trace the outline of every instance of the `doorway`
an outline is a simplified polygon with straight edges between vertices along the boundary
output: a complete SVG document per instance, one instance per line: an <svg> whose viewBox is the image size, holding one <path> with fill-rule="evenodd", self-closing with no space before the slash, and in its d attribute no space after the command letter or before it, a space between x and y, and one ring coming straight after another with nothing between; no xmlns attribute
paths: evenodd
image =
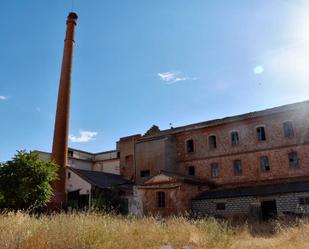
<svg viewBox="0 0 309 249"><path fill-rule="evenodd" d="M264 221L275 218L277 215L277 211L276 200L268 200L266 201L262 201L261 204L262 217Z"/></svg>

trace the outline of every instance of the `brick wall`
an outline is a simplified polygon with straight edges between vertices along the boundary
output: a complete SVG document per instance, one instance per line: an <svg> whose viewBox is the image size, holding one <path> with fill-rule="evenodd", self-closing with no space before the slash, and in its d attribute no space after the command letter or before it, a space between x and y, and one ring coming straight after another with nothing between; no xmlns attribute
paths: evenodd
<svg viewBox="0 0 309 249"><path fill-rule="evenodd" d="M152 189L144 189L142 188L138 191L142 194L139 195L142 196L143 208L144 214L149 215L159 215L164 216L185 214L186 212L190 212L191 208L191 199L198 195L200 192L199 187L195 185L183 184L179 184L179 186L171 188L164 188L159 186L159 185ZM165 208L158 208L157 201L157 192L161 191L165 193Z"/></svg>
<svg viewBox="0 0 309 249"><path fill-rule="evenodd" d="M270 116L244 120L228 124L185 132L181 132L176 135L177 145L177 171L186 175L188 166L195 166L196 170L196 175L202 178L211 178L210 164L214 162L218 163L219 169L219 177L213 178L214 181L220 184L233 183L280 178L309 175L309 128L309 123L308 116L302 108L298 111L275 114ZM288 152L296 151L300 159L301 167L296 169L288 167ZM287 120L293 122L294 137L288 138L284 137L283 124ZM260 156L268 156L271 170L266 172L260 171ZM234 176L233 165L234 160L242 160L243 175L239 176ZM256 127L261 125L265 127L266 135L266 141L257 141ZM238 145L231 145L231 131L238 131L240 140ZM217 149L210 149L208 143L208 137L216 134L217 144ZM186 153L186 141L193 138L195 150L193 153Z"/></svg>

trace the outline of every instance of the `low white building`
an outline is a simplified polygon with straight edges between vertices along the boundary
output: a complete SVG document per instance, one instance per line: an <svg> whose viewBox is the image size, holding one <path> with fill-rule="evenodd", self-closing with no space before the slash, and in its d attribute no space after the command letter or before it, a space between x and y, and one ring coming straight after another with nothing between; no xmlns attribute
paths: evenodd
<svg viewBox="0 0 309 249"><path fill-rule="evenodd" d="M66 189L68 196L68 205L77 208L82 208L91 206L98 196L109 195L113 191L112 195L116 195L120 197L122 202L128 203L127 199L128 199L132 190L132 186L131 182L121 176L120 175L120 165L119 152L116 150L97 153L91 153L71 148L68 148L68 161L66 171ZM51 156L51 153L39 151L35 151L39 153L41 159L46 160L50 160Z"/></svg>

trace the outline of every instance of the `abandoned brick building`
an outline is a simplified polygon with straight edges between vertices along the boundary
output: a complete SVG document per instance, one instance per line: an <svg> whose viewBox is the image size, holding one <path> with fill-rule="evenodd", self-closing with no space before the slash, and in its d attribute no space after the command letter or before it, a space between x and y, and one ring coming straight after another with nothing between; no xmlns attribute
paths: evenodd
<svg viewBox="0 0 309 249"><path fill-rule="evenodd" d="M134 200L139 203L135 209L144 214L153 213L165 215L176 214L193 211L198 214L224 216L236 214L247 214L250 205L259 205L265 216L278 213L306 213L309 206L309 102L308 101L250 113L209 121L161 131L155 125L143 136L137 135L121 138L118 143L118 147L120 154L120 175L135 182L134 191Z"/></svg>
<svg viewBox="0 0 309 249"><path fill-rule="evenodd" d="M122 199L126 200L128 212L138 215L149 214L169 215L190 212L205 215L227 216L237 214L247 214L251 206L258 207L264 217L287 213L307 213L309 209L309 101L302 102L236 116L193 124L161 131L158 126L154 126L143 135L136 135L120 138L114 151L104 152L95 154L78 150L68 149L69 119L71 80L75 29L78 17L76 13L68 13L67 26L59 87L52 154L40 152L42 158L53 159L59 166L59 180L53 182L54 197L50 204L50 209L59 209L68 204L68 195L91 204L93 191L99 189L102 193L119 189Z"/></svg>
<svg viewBox="0 0 309 249"><path fill-rule="evenodd" d="M237 214L247 214L249 209L250 205L259 205L265 215L291 213L304 213L309 212L309 101L297 103L251 113L193 124L161 131L155 126L143 135L135 135L121 138L117 143L117 150L113 151L94 154L73 149L69 149L69 155L66 184L67 193L79 191L85 195L98 184L94 181L87 182L87 177L82 177L94 172L102 174L96 176L97 181L111 175L119 175L118 183L122 178L131 181L131 186L123 197L127 200L129 212L137 215L150 214L170 215L191 212L204 215L227 216Z"/></svg>

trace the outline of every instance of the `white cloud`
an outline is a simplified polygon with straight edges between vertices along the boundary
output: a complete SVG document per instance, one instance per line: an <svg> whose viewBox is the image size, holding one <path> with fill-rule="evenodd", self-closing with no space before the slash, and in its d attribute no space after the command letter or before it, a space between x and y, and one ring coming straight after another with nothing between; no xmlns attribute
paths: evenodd
<svg viewBox="0 0 309 249"><path fill-rule="evenodd" d="M165 72L159 73L157 75L167 84L173 84L177 82L189 80L196 80L199 78L195 77L190 78L192 77L185 76L180 72L174 72L169 71Z"/></svg>
<svg viewBox="0 0 309 249"><path fill-rule="evenodd" d="M0 94L0 100L4 101L9 99L9 97L7 96L1 96Z"/></svg>
<svg viewBox="0 0 309 249"><path fill-rule="evenodd" d="M69 135L69 138L71 142L76 143L83 143L88 142L94 140L98 133L97 132L89 131L79 131L79 135L77 136L76 136L72 134Z"/></svg>

